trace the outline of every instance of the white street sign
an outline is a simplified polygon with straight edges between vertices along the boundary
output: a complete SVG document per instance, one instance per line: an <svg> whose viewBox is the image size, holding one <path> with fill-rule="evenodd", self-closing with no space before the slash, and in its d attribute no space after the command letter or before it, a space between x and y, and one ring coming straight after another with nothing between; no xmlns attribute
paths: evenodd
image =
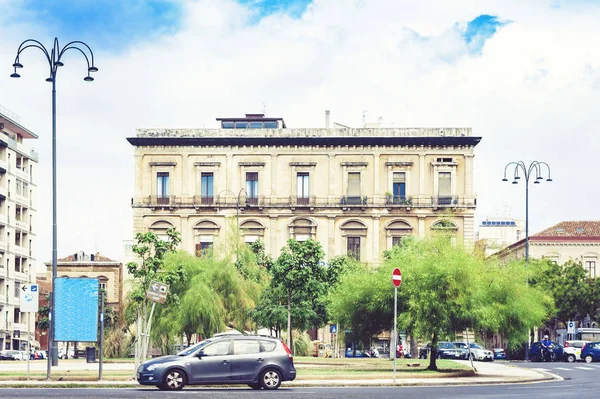
<svg viewBox="0 0 600 399"><path fill-rule="evenodd" d="M21 286L20 299L20 312L38 312L39 304L39 286L36 284L24 284Z"/></svg>
<svg viewBox="0 0 600 399"><path fill-rule="evenodd" d="M575 324L574 321L568 321L567 325L568 329L567 333L570 334L575 334L576 332Z"/></svg>

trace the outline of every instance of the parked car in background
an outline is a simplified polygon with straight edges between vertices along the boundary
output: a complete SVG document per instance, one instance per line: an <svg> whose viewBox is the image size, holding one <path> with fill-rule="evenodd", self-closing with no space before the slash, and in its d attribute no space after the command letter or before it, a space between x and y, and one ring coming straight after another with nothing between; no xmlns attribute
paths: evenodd
<svg viewBox="0 0 600 399"><path fill-rule="evenodd" d="M186 385L246 384L253 389L260 389L273 390L278 388L283 381L293 381L296 377L296 370L293 363L293 356L290 350L281 340L269 337L248 335L226 335L205 340L173 356L162 356L142 363L136 371L137 382L143 385L154 385L163 390L180 390Z"/></svg>
<svg viewBox="0 0 600 399"><path fill-rule="evenodd" d="M347 348L345 352L345 357L348 358L349 358L370 357L371 356L367 353L357 349L355 350L354 350L351 348Z"/></svg>
<svg viewBox="0 0 600 399"><path fill-rule="evenodd" d="M461 359L468 359L469 353L469 348L466 342L454 342L455 347L459 350Z"/></svg>
<svg viewBox="0 0 600 399"><path fill-rule="evenodd" d="M580 359L581 352L582 348L590 341L576 340L565 341L564 350L564 356L563 354L565 360L571 363L575 362Z"/></svg>
<svg viewBox="0 0 600 399"><path fill-rule="evenodd" d="M21 351L13 350L4 350L0 351L0 360L22 360L22 356L20 352Z"/></svg>
<svg viewBox="0 0 600 399"><path fill-rule="evenodd" d="M530 347L529 352L529 358L531 362L543 361L542 357L541 346L540 342L533 342ZM563 359L564 355L564 349L562 345L555 343L552 349L548 349L554 354L554 360L559 361Z"/></svg>
<svg viewBox="0 0 600 399"><path fill-rule="evenodd" d="M600 361L600 342L589 342L584 345L581 351L580 358L586 361L586 363L590 363L594 361Z"/></svg>
<svg viewBox="0 0 600 399"><path fill-rule="evenodd" d="M493 351L493 359L496 360L506 360L508 359L506 353L504 349L500 348L494 348Z"/></svg>
<svg viewBox="0 0 600 399"><path fill-rule="evenodd" d="M460 359L462 352L457 348L453 342L441 341L443 342L438 342L437 357L441 359Z"/></svg>
<svg viewBox="0 0 600 399"><path fill-rule="evenodd" d="M470 346L471 356L473 360L488 361L492 361L493 359L493 353L482 346L476 343L470 343Z"/></svg>
<svg viewBox="0 0 600 399"><path fill-rule="evenodd" d="M419 359L427 359L429 354L431 350L431 344L429 343L424 346L419 348Z"/></svg>

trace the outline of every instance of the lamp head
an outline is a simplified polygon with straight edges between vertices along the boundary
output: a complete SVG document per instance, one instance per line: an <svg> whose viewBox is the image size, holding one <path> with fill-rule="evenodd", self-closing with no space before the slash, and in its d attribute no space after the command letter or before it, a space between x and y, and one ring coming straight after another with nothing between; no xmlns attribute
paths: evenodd
<svg viewBox="0 0 600 399"><path fill-rule="evenodd" d="M545 181L550 182L554 181L550 178L549 178Z"/></svg>
<svg viewBox="0 0 600 399"><path fill-rule="evenodd" d="M84 77L84 81L89 82L93 81L94 79L94 78L88 75L89 76Z"/></svg>
<svg viewBox="0 0 600 399"><path fill-rule="evenodd" d="M52 82L55 80L51 77L49 77L45 79L47 82Z"/></svg>
<svg viewBox="0 0 600 399"><path fill-rule="evenodd" d="M60 61L56 61L55 64L56 66L60 67L64 66L64 63Z"/></svg>
<svg viewBox="0 0 600 399"><path fill-rule="evenodd" d="M511 183L513 184L517 184L519 183L515 180Z"/></svg>
<svg viewBox="0 0 600 399"><path fill-rule="evenodd" d="M502 179L503 182L507 182L508 180L506 177Z"/></svg>
<svg viewBox="0 0 600 399"><path fill-rule="evenodd" d="M20 78L21 76L15 71L14 73L9 76L12 78Z"/></svg>
<svg viewBox="0 0 600 399"><path fill-rule="evenodd" d="M541 175L537 177L536 180L543 180L543 178Z"/></svg>
<svg viewBox="0 0 600 399"><path fill-rule="evenodd" d="M92 65L92 66L88 68L88 71L91 72L97 72L98 70L98 68L97 67Z"/></svg>
<svg viewBox="0 0 600 399"><path fill-rule="evenodd" d="M517 175L513 178L516 180L520 179L521 177Z"/></svg>
<svg viewBox="0 0 600 399"><path fill-rule="evenodd" d="M15 68L23 68L23 65L21 63L17 62L15 62L12 66Z"/></svg>
<svg viewBox="0 0 600 399"><path fill-rule="evenodd" d="M536 179L534 182L534 184L540 184L540 181Z"/></svg>

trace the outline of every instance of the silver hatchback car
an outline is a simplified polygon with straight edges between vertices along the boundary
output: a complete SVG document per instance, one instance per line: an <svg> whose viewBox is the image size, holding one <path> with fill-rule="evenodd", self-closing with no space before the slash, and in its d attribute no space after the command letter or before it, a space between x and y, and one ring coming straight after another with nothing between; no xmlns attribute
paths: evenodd
<svg viewBox="0 0 600 399"><path fill-rule="evenodd" d="M296 377L296 372L291 351L281 340L269 337L246 335L225 335L205 340L173 356L165 356L147 361L140 365L137 371L137 381L143 385L154 385L163 390L180 390L186 385L246 384L255 389L263 388L268 390L277 389L283 381L293 381Z"/></svg>

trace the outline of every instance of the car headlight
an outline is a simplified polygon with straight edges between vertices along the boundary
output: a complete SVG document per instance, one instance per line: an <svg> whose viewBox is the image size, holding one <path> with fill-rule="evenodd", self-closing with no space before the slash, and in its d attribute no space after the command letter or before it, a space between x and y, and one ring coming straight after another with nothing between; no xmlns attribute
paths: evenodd
<svg viewBox="0 0 600 399"><path fill-rule="evenodd" d="M154 371L157 367L157 365L155 364L153 364L146 367L147 372L148 371Z"/></svg>

